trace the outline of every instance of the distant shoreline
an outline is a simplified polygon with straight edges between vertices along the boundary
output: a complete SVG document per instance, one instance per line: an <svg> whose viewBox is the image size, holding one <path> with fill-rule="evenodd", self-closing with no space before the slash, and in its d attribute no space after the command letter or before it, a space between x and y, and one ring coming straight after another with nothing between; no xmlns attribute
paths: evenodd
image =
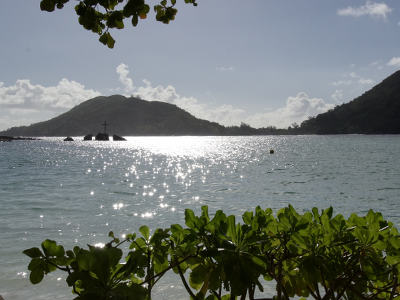
<svg viewBox="0 0 400 300"><path fill-rule="evenodd" d="M189 135L191 134L185 135L125 135L125 137L208 137L233 137L256 136L338 136L343 135L347 136L356 135L362 135L371 136L375 135L384 136L400 136L400 133L340 133L328 134L306 133L299 133L292 132L288 133L252 134L245 134L223 135ZM43 138L57 138L64 139L64 136L4 136L0 136L0 142L8 142L22 140L35 141L39 140L43 140ZM77 138L82 138L82 141L84 136L78 135L73 135L70 137Z"/></svg>
<svg viewBox="0 0 400 300"><path fill-rule="evenodd" d="M0 136L0 142L4 142L16 140L40 140L40 138L34 137L30 137L16 136L18 137L10 136Z"/></svg>

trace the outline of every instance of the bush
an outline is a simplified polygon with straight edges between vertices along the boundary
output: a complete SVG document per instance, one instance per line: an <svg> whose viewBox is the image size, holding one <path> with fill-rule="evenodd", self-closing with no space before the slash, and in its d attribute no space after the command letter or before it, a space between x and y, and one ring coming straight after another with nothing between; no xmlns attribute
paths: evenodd
<svg viewBox="0 0 400 300"><path fill-rule="evenodd" d="M45 240L40 248L31 248L23 252L31 258L29 266L31 283L38 284L45 275L58 269L68 273L66 281L76 295L76 299L151 299L152 288L166 272L171 271L179 276L191 299L254 299L256 289L263 293L262 280L273 281L276 287L276 295L264 299L289 299L295 297L310 297L317 299L400 299L399 275L400 249L399 233L392 223L385 221L380 213L370 211L362 218L353 213L347 220L340 214L333 216L333 208L320 211L314 207L311 212L300 214L291 206L279 210L275 218L271 209L256 208L254 212L245 212L242 217L243 223L237 223L234 216L227 216L220 210L216 212L213 218L209 217L208 208L203 206L201 216L196 216L190 208L185 211L185 227L175 224L166 229L156 229L151 235L148 226L141 226L138 234L129 234L122 242L110 232L111 241L102 248L88 245L88 249L77 247L67 251L54 241ZM129 251L122 262L123 252L120 246L129 242Z"/></svg>

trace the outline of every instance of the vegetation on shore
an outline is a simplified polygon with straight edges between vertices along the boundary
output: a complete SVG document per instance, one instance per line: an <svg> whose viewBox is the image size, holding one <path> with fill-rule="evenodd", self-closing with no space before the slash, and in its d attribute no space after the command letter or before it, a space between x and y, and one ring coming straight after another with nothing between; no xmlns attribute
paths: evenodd
<svg viewBox="0 0 400 300"><path fill-rule="evenodd" d="M309 297L320 300L325 299L400 299L400 240L398 230L379 213L371 211L363 217L352 214L347 220L340 214L334 216L332 208L320 211L316 208L301 215L291 206L279 210L275 217L271 209L262 210L259 206L253 211L245 212L242 217L243 222L236 222L234 215L228 216L218 210L211 219L208 209L205 205L199 217L190 208L185 211L186 228L176 223L165 229L157 229L151 233L147 226L139 227L139 233L128 234L121 240L110 233L111 241L102 248L91 246L86 249L77 246L65 252L64 247L51 240L45 240L40 248L31 248L23 252L31 258L29 266L31 283L38 284L45 275L58 269L67 273L66 282L72 289L77 299L144 299L151 300L152 290L160 278L168 272L173 272L181 279L190 299L256 299L256 294L264 294L263 280L275 283L275 295L261 296L265 299L292 299L296 297Z"/></svg>

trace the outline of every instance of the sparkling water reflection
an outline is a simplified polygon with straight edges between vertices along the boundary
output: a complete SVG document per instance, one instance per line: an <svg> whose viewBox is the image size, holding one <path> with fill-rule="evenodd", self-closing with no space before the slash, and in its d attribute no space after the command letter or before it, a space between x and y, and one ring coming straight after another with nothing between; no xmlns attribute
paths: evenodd
<svg viewBox="0 0 400 300"><path fill-rule="evenodd" d="M347 214L352 211L364 213L370 208L384 212L385 216L398 224L400 220L399 204L400 186L400 136L299 136L267 137L130 137L127 142L78 142L65 143L56 138L39 141L22 141L0 144L0 236L2 243L0 250L0 293L7 299L72 299L70 292L65 286L64 278L59 273L49 277L36 288L28 283L26 266L29 260L20 253L24 249L36 246L46 238L54 239L70 247L76 243L83 245L88 243L100 246L108 241L107 232L112 230L120 236L137 230L141 225L146 224L153 228L183 222L185 208L192 208L198 212L202 205L209 205L211 212L222 209L228 213L238 215L258 205L276 210L290 203L300 210L308 210L315 206L322 207L333 206L337 212ZM166 280L160 287L156 299L181 298L180 285ZM276 154L269 154L269 149L274 149Z"/></svg>

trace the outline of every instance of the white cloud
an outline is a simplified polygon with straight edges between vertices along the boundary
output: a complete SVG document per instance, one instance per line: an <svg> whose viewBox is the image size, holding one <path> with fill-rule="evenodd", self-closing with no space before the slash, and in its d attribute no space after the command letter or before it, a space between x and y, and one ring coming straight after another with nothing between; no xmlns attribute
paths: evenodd
<svg viewBox="0 0 400 300"><path fill-rule="evenodd" d="M11 126L18 125L25 125L33 122L42 121L54 116L58 113L63 112L86 100L100 95L100 93L91 89L86 89L83 84L63 78L56 86L50 86L46 87L42 85L33 84L27 79L17 80L15 84L7 86L2 82L0 82L0 102L1 120L0 129L5 129Z"/></svg>
<svg viewBox="0 0 400 300"><path fill-rule="evenodd" d="M339 81L335 81L331 84L335 86L340 86L351 85L353 83L352 80L337 80Z"/></svg>
<svg viewBox="0 0 400 300"><path fill-rule="evenodd" d="M375 83L375 81L371 79L365 78L359 78L358 83L362 85L371 85Z"/></svg>
<svg viewBox="0 0 400 300"><path fill-rule="evenodd" d="M375 83L376 82L372 79L366 78L361 77L361 76L354 72L352 72L343 76L347 79L345 79L332 82L332 85L336 87L343 86L348 86L356 84L363 85L371 85Z"/></svg>
<svg viewBox="0 0 400 300"><path fill-rule="evenodd" d="M350 77L354 79L355 79L355 81L361 85L371 85L375 83L374 79L364 78L360 76L354 72L352 72L351 74L350 72Z"/></svg>
<svg viewBox="0 0 400 300"><path fill-rule="evenodd" d="M128 77L129 75L129 71L128 66L122 63L121 64L117 66L116 71L119 76L119 79L122 84L123 84L124 88L125 95L130 96L134 89L134 87L132 79Z"/></svg>
<svg viewBox="0 0 400 300"><path fill-rule="evenodd" d="M303 92L299 92L296 96L288 97L285 106L269 112L256 114L247 118L246 121L254 126L259 127L269 125L273 125L279 128L287 127L295 122L299 124L309 117L325 112L334 107L334 105L326 102L320 98L312 98Z"/></svg>
<svg viewBox="0 0 400 300"><path fill-rule="evenodd" d="M331 96L333 100L337 103L343 102L342 101L344 97L343 92L343 90L339 89L339 90L337 89Z"/></svg>
<svg viewBox="0 0 400 300"><path fill-rule="evenodd" d="M388 66L399 67L400 67L400 57L395 57L391 58L389 62L387 64Z"/></svg>
<svg viewBox="0 0 400 300"><path fill-rule="evenodd" d="M29 79L17 80L14 85L6 86L2 82L0 85L0 104L2 107L30 109L38 110L40 109L44 109L57 111L71 108L85 100L101 95L99 92L89 89L85 89L84 85L64 78L55 86L44 87L46 86L32 84Z"/></svg>
<svg viewBox="0 0 400 300"><path fill-rule="evenodd" d="M349 75L349 77L354 78L358 78L357 74L355 72L351 72Z"/></svg>
<svg viewBox="0 0 400 300"><path fill-rule="evenodd" d="M132 91L134 95L149 101L159 101L171 103L185 110L199 118L217 122L224 125L237 125L243 122L247 123L255 127L264 127L269 126L286 127L290 125L294 122L300 123L310 117L326 111L334 107L334 105L329 103L325 103L323 99L317 98L310 98L307 94L302 92L293 97L288 97L285 106L274 110L263 113L250 114L244 110L227 104L217 106L200 102L197 98L182 96L176 91L175 87L169 85L165 86L161 85L153 86L149 80L143 80L144 85L137 87L133 87ZM129 73L128 68L125 64L125 72Z"/></svg>
<svg viewBox="0 0 400 300"><path fill-rule="evenodd" d="M197 117L200 118L218 122L225 125L230 125L239 124L245 116L245 111L239 108L236 108L230 105L225 105L215 106L199 102L195 97L188 97L179 95L175 89L176 88L170 85L164 86L160 85L156 86L152 86L151 82L147 80L143 80L144 85L139 87L134 87L134 95L149 101L160 101L173 104L187 111Z"/></svg>
<svg viewBox="0 0 400 300"><path fill-rule="evenodd" d="M373 17L379 18L386 19L388 14L392 12L392 8L391 8L386 4L382 2L378 3L378 2L367 1L366 4L359 7L354 7L350 6L346 8L340 9L337 11L338 15L343 16L347 16L358 17L367 15Z"/></svg>
<svg viewBox="0 0 400 300"><path fill-rule="evenodd" d="M369 64L370 67L373 67L379 70L382 70L383 69L383 65L381 60L376 60L378 61L375 61Z"/></svg>
<svg viewBox="0 0 400 300"><path fill-rule="evenodd" d="M216 70L222 72L233 71L236 69L232 66L218 66L220 67L216 67Z"/></svg>

